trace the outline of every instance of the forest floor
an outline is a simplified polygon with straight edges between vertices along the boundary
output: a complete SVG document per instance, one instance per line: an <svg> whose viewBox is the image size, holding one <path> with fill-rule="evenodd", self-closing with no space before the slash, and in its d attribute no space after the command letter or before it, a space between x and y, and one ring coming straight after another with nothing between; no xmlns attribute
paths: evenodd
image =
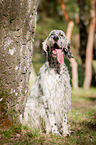
<svg viewBox="0 0 96 145"><path fill-rule="evenodd" d="M50 134L48 135L44 133L42 133L38 130L33 131L29 129L25 126L19 125L18 128L15 128L14 126L6 124L0 127L0 144L3 145L54 145L52 144L61 145L95 145L96 143L96 88L91 88L90 90L86 91L81 88L77 89L79 90L72 90L72 107L71 111L68 116L68 117L70 128L73 132L71 135L71 136L64 137Z"/></svg>

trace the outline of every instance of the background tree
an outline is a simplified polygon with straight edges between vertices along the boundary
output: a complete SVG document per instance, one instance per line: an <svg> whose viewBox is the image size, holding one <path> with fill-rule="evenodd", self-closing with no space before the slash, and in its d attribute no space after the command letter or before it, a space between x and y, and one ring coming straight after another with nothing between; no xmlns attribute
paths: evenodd
<svg viewBox="0 0 96 145"><path fill-rule="evenodd" d="M69 59L69 60L71 64L72 70L72 84L74 89L77 89L78 87L78 66L74 58L73 58ZM69 41L70 42L71 41L71 37L74 24L75 23L71 20L70 19L67 14L65 9L65 5L63 0L61 0L61 5L63 13L65 18L68 23L68 26L66 34Z"/></svg>
<svg viewBox="0 0 96 145"><path fill-rule="evenodd" d="M77 26L79 26L80 40L80 44L79 53L83 63L85 63L85 59L86 49L88 34L87 32L88 20L88 16L86 15L88 15L87 11L88 7L86 4L86 0L77 0L79 8L79 25Z"/></svg>
<svg viewBox="0 0 96 145"><path fill-rule="evenodd" d="M88 90L90 88L92 77L92 65L93 51L94 36L95 28L95 0L92 0L90 3L90 19L91 17L90 22L89 31L88 36L88 40L86 50L86 55L85 68L85 72L84 87L83 85L84 89Z"/></svg>
<svg viewBox="0 0 96 145"><path fill-rule="evenodd" d="M6 105L2 106L3 110L3 111L7 109L7 115L9 119L10 120L16 122L14 123L18 123L20 115L21 114L23 113L24 106L25 104L28 91L29 76L31 71L32 65L31 60L32 62L33 47L36 25L36 16L37 12L38 0L21 0L15 1L17 0L11 1L12 0L7 1L3 0L4 1L0 1L0 12L1 10L0 19L1 19L0 26L1 41L0 56L1 60L0 64L1 64L0 68L1 80L1 89L0 93L1 99L1 105L4 101Z"/></svg>
<svg viewBox="0 0 96 145"><path fill-rule="evenodd" d="M40 0L39 12L40 11L44 10L42 11L44 12L48 15L47 16L55 15L55 17L58 13L58 8L59 0L51 1L53 0Z"/></svg>

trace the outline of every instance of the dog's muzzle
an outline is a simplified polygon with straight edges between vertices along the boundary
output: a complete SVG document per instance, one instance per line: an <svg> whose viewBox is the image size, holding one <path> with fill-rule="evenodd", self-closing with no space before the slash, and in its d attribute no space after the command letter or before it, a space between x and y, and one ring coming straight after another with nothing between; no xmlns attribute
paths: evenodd
<svg viewBox="0 0 96 145"><path fill-rule="evenodd" d="M53 39L55 40L53 41L58 41L59 39L60 38L56 35L54 35Z"/></svg>

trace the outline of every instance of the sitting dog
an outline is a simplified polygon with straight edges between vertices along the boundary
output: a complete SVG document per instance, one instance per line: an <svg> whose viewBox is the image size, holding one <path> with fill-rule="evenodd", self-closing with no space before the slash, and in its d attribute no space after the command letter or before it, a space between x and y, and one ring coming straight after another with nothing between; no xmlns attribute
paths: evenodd
<svg viewBox="0 0 96 145"><path fill-rule="evenodd" d="M47 133L52 132L53 134L56 133L65 136L69 134L69 130L67 118L67 113L71 105L71 96L70 77L67 68L64 62L64 56L70 57L71 59L72 55L70 51L70 46L67 38L64 32L60 30L53 30L49 35L47 38L43 43L43 48L45 52L47 57L47 61L41 68L36 80L33 85L30 91L30 93L25 107L23 123L25 125L27 125L33 129L38 129L47 131L45 132Z"/></svg>

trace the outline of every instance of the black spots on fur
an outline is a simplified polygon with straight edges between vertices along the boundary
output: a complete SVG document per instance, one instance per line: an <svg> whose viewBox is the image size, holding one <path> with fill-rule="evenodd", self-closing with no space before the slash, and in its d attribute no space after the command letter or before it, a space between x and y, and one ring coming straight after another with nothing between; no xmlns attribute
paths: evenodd
<svg viewBox="0 0 96 145"><path fill-rule="evenodd" d="M56 73L60 74L60 69L59 67L56 71Z"/></svg>
<svg viewBox="0 0 96 145"><path fill-rule="evenodd" d="M49 52L49 46L47 46L47 52Z"/></svg>
<svg viewBox="0 0 96 145"><path fill-rule="evenodd" d="M41 93L42 95L43 93L43 91L41 87L41 84L39 82L39 89Z"/></svg>
<svg viewBox="0 0 96 145"><path fill-rule="evenodd" d="M69 42L67 46L68 48L69 50L70 48L70 46Z"/></svg>
<svg viewBox="0 0 96 145"><path fill-rule="evenodd" d="M64 114L64 118L66 121L67 117L66 119L66 114Z"/></svg>
<svg viewBox="0 0 96 145"><path fill-rule="evenodd" d="M65 47L63 50L65 55L67 55L68 51Z"/></svg>
<svg viewBox="0 0 96 145"><path fill-rule="evenodd" d="M54 68L55 72L59 74L60 74L60 65L58 61L56 60L57 59L52 57L52 53L50 52L48 52L48 58L49 66L50 68Z"/></svg>
<svg viewBox="0 0 96 145"><path fill-rule="evenodd" d="M59 32L59 36L64 37L64 34L61 32Z"/></svg>
<svg viewBox="0 0 96 145"><path fill-rule="evenodd" d="M47 56L46 51L43 52L43 53L44 58L45 57Z"/></svg>
<svg viewBox="0 0 96 145"><path fill-rule="evenodd" d="M65 70L65 68L62 69Z"/></svg>
<svg viewBox="0 0 96 145"><path fill-rule="evenodd" d="M64 53L66 57L67 56L69 58L74 58L72 55L71 51L70 50L70 44L68 42L67 48L63 48Z"/></svg>
<svg viewBox="0 0 96 145"><path fill-rule="evenodd" d="M54 47L51 47L47 46L48 57L49 67L51 68L55 68L57 74L58 73L59 75L60 69L60 65L58 61L57 62L57 58L52 56L52 52L56 46L57 50L58 49L60 48L58 46L55 42L54 46L55 45Z"/></svg>
<svg viewBox="0 0 96 145"><path fill-rule="evenodd" d="M48 112L47 113L48 107L46 110L47 119L49 117Z"/></svg>
<svg viewBox="0 0 96 145"><path fill-rule="evenodd" d="M60 65L58 61L53 58L51 54L48 55L48 60L50 68L53 68L57 71L55 72L59 74L60 70Z"/></svg>

